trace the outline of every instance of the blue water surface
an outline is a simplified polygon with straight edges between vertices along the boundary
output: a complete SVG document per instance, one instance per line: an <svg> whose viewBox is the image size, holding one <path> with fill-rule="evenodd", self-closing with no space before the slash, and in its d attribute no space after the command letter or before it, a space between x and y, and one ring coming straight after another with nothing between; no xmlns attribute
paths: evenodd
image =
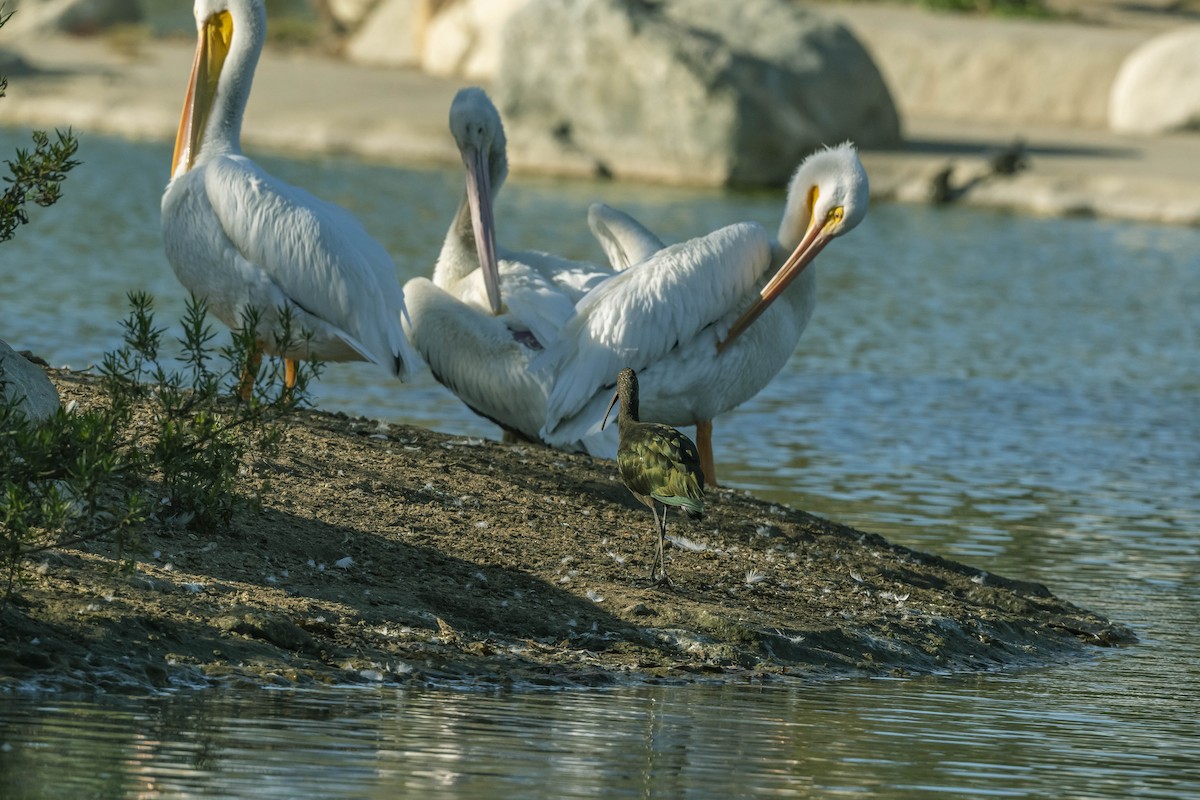
<svg viewBox="0 0 1200 800"><path fill-rule="evenodd" d="M1078 662L1013 673L761 686L634 687L578 692L485 694L421 689L184 692L149 698L6 697L0 700L0 782L6 796L425 797L841 796L1200 797L1200 736L1191 699L1199 694L1200 569L1200 230L1091 219L1041 219L988 211L876 205L859 229L830 246L819 259L819 302L809 329L786 369L755 399L715 422L717 461L727 484L995 572L1047 584L1055 593L1133 627L1141 642ZM86 369L119 344L127 291L144 288L156 296L160 324L179 319L184 297L162 253L157 214L171 149L87 136L58 207L37 211L13 241L0 245L0 336L57 364ZM783 202L777 192L737 194L628 185L519 180L504 188L496 211L501 242L597 260L603 256L586 231L585 207L596 198L627 209L670 242L749 218L775 229ZM303 160L259 157L271 172L353 210L395 256L403 276L428 275L463 188L461 170L384 167L343 159ZM427 375L402 386L366 364L330 365L316 392L319 407L498 439L495 426L474 416ZM0 130L0 152L8 152L25 134Z"/></svg>

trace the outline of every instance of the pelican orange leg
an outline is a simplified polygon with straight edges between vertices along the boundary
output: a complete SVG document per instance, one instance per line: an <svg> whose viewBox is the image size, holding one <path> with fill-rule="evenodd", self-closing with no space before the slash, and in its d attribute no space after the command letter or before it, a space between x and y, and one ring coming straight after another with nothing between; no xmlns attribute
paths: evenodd
<svg viewBox="0 0 1200 800"><path fill-rule="evenodd" d="M256 344L252 351L248 354L247 361L239 382L238 394L242 401L248 401L252 398L254 384L259 370L263 353L261 347Z"/></svg>
<svg viewBox="0 0 1200 800"><path fill-rule="evenodd" d="M712 420L696 422L696 444L700 459L700 463L706 486L714 488L718 486L712 446Z"/></svg>

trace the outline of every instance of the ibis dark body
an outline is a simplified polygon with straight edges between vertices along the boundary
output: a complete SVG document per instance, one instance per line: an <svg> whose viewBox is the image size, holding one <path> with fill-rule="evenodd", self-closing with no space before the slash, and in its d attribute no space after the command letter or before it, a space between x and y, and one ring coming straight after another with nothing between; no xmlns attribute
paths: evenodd
<svg viewBox="0 0 1200 800"><path fill-rule="evenodd" d="M666 574L664 552L667 506L680 507L690 518L701 519L704 513L704 477L696 445L683 433L665 424L639 421L638 412L638 382L634 370L626 368L619 373L613 403L620 401L618 416L619 445L617 455L618 470L625 485L643 503L649 507L654 515L658 534L658 544L650 575L653 581L661 565L661 581L670 583ZM658 510L659 504L662 508L661 519Z"/></svg>

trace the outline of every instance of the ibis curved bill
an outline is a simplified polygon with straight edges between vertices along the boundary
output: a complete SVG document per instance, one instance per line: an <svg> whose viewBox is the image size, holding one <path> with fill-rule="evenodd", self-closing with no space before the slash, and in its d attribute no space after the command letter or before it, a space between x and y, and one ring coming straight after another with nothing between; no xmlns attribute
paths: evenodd
<svg viewBox="0 0 1200 800"><path fill-rule="evenodd" d="M712 419L748 400L769 383L790 357L811 315L815 300L814 261L831 240L852 230L865 216L868 204L868 180L854 147L848 143L816 152L801 163L789 185L783 217L775 240L756 223L737 223L689 241L667 247L593 288L578 304L553 345L534 361L551 385L542 437L551 444L582 437L599 426L615 372L624 366L634 367L646 387L641 396L643 415L672 426L696 425L698 446L709 485L717 485L711 440Z"/></svg>
<svg viewBox="0 0 1200 800"><path fill-rule="evenodd" d="M294 359L308 357L331 361L364 360L374 362L403 380L420 360L404 334L401 319L407 312L393 260L349 212L275 178L241 153L241 126L255 70L265 38L266 18L263 0L196 0L194 7L198 41L172 161L172 175L162 198L161 221L166 255L182 285L206 301L208 310L232 328L241 328L251 308L260 313L256 336L259 348L285 357L290 381L294 375ZM295 339L283 353L275 339L283 308L291 315Z"/></svg>

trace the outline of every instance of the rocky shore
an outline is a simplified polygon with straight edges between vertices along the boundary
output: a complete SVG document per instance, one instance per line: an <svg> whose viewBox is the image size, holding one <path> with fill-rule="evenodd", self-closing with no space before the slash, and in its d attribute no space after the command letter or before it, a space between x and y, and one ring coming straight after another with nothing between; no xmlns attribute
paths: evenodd
<svg viewBox="0 0 1200 800"><path fill-rule="evenodd" d="M1121 59L1141 43L1194 19L1183 12L1133 13L1111 1L1071 5L1074 16L1054 21L962 17L876 3L817 3L820 12L840 19L865 44L892 89L902 121L903 143L888 149L868 149L863 155L875 199L909 202L954 202L1052 215L1087 215L1191 225L1200 224L1200 136L1190 133L1133 136L1110 132L1102 123L1109 87ZM378 161L457 163L457 155L446 129L446 111L461 79L434 77L413 69L361 66L322 53L268 47L260 63L244 129L246 150L303 153L347 152ZM192 51L191 41L109 37L25 37L12 42L0 31L0 70L12 78L7 97L0 101L0 125L50 128L71 126L79 132L158 140L173 138ZM557 162L555 169L588 177L595 164ZM516 172L538 170L537 158L513 158Z"/></svg>
<svg viewBox="0 0 1200 800"><path fill-rule="evenodd" d="M1134 641L1130 630L1054 596L1048 589L891 544L880 537L727 489L709 492L709 514L699 523L671 517L667 558L676 589L651 584L646 577L654 549L650 516L619 482L613 462L305 411L289 427L279 460L268 468L261 511L239 513L229 532L202 534L155 523L147 530L131 572L119 569L116 554L102 549L68 548L48 553L0 617L0 690L117 690L237 684L421 683L497 687L595 685L642 681L692 681L920 674L1041 665L1086 655L1089 649ZM73 372L50 372L65 402L95 403L95 380Z"/></svg>

